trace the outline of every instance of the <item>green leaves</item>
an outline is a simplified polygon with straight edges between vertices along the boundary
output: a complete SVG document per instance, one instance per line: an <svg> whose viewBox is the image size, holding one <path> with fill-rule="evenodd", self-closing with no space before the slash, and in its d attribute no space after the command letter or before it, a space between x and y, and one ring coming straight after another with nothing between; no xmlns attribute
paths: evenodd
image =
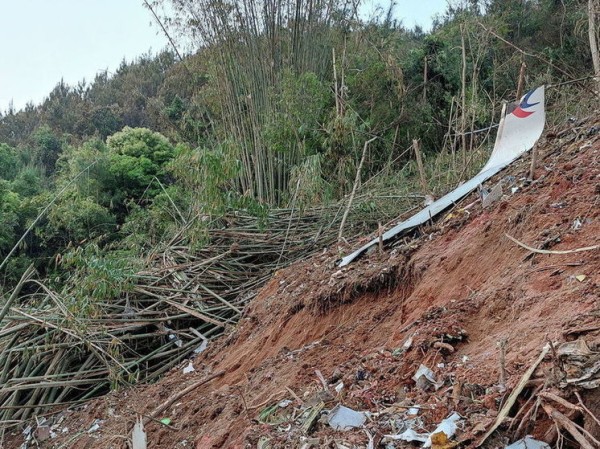
<svg viewBox="0 0 600 449"><path fill-rule="evenodd" d="M134 284L136 269L140 266L139 261L128 253L123 251L104 252L97 244L90 244L84 247L78 247L57 258L64 274L69 273L68 277L62 280L64 284L62 293L68 299L67 304L70 310L75 316L88 317L94 316L97 310L97 303L104 301L110 302L131 290Z"/></svg>
<svg viewBox="0 0 600 449"><path fill-rule="evenodd" d="M13 244L16 236L15 233L19 223L19 212L20 200L19 195L10 190L10 183L4 180L0 180L0 255L8 251Z"/></svg>
<svg viewBox="0 0 600 449"><path fill-rule="evenodd" d="M175 156L175 149L168 139L159 133L143 128L133 128L125 127L123 130L109 137L107 143L109 150L109 170L115 177L115 191L117 198L139 200L146 192L150 198L158 194L159 188L154 182L154 177L158 178L161 182L165 181L166 173L166 164Z"/></svg>
<svg viewBox="0 0 600 449"><path fill-rule="evenodd" d="M17 169L17 154L15 149L6 144L0 142L0 179L9 180L13 179L16 173Z"/></svg>

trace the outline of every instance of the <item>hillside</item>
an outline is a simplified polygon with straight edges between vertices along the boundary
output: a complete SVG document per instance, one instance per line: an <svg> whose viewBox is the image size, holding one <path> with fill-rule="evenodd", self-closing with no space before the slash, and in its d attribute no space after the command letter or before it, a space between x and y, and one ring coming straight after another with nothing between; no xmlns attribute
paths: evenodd
<svg viewBox="0 0 600 449"><path fill-rule="evenodd" d="M383 435L402 432L402 422L412 422L416 431L431 430L454 410L463 417L456 438L463 447L473 447L494 422L507 398L550 341L553 346L528 381L508 417L482 447L501 447L527 434L554 444L557 439L552 411L568 416L600 440L599 427L579 405L566 408L564 400L577 404L576 390L593 415L600 416L600 391L563 383L586 363L571 365L562 343L578 339L588 344L585 356L594 360L600 347L599 313L600 253L596 250L555 254L535 254L511 241L506 234L537 249L563 251L600 244L600 123L596 116L547 132L539 144L540 160L533 182L528 182L529 156L490 180L489 186L504 181L504 196L484 210L477 194L472 194L434 223L421 229L415 238L399 241L379 255L377 251L340 270L334 266L339 253L334 248L277 272L247 308L239 324L192 361L195 371L184 375L185 362L156 384L111 393L85 405L49 414L56 437L39 443L44 448L126 448L137 415L145 416L149 448L348 447L370 447L412 447L401 441L382 443ZM371 412L363 430L335 431L318 415L308 431L301 429L309 413L322 402L324 412L340 403L355 410ZM411 379L421 363L432 369L439 389ZM24 436L17 431L6 435L5 447L21 447ZM505 342L505 388L500 385L500 342ZM561 430L563 448L580 448L569 432ZM203 379L207 381L178 398L174 396ZM420 408L417 416L407 415L411 406ZM156 420L170 417L169 426Z"/></svg>

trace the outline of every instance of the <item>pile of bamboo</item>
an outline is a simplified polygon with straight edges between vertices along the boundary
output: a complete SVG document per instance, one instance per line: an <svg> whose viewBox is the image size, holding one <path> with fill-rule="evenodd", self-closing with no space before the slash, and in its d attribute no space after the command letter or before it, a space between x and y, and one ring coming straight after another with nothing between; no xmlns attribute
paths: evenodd
<svg viewBox="0 0 600 449"><path fill-rule="evenodd" d="M336 242L338 231L345 205L341 203L302 212L286 209L273 210L263 219L237 212L228 213L209 233L207 245L193 252L181 238L148 259L145 269L136 275L134 288L109 302L94 305L99 312L92 316L74 317L59 295L34 278L34 269L28 270L0 312L0 424L7 425L38 415L52 405L72 404L138 381L152 381L206 347L207 342L238 321L246 304L254 297L273 271L308 256ZM358 196L346 227L348 237L376 227L375 223L383 216L394 217L414 204L414 198L399 200L386 194L376 198L371 195Z"/></svg>

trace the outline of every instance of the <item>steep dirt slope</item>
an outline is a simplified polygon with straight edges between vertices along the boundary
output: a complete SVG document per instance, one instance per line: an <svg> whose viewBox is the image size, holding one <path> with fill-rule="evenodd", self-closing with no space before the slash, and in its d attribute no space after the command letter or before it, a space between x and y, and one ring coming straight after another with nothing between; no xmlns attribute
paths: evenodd
<svg viewBox="0 0 600 449"><path fill-rule="evenodd" d="M261 437L273 447L335 447L334 440L349 447L366 447L369 438L363 430L337 433L320 420L307 433L292 419L275 424L275 414L263 414L262 424L257 420L262 410L286 398L293 402L276 412L281 416L323 400L328 410L338 403L373 413L367 425L376 448L384 434L393 432L393 409L399 410L408 405L420 405L421 425L430 430L453 410L466 417L458 439L471 446L494 420L506 392L499 385L499 342L506 341L506 384L509 393L548 341L563 342L570 330L596 324L600 313L600 250L563 254L534 254L508 239L505 233L535 248L563 250L600 244L600 122L590 120L547 138L540 146L542 158L533 183L523 182L529 168L527 157L488 183L505 182L503 198L484 211L475 193L413 239L400 242L380 255L376 252L341 270L334 266L339 255L332 250L277 273L249 307L238 327L193 361L196 372L184 375L179 368L157 384L114 393L57 416L57 437L41 443L42 447L125 448L137 414L151 415L158 406L185 387L212 375L218 376L176 400L155 417L171 419L170 428L147 418L149 448L233 448L256 447ZM422 391L411 378L421 363L429 367L443 384L439 390ZM521 431L548 438L549 421L541 417ZM486 443L489 447L501 447L509 433L503 429ZM546 360L535 377L549 380L552 363ZM16 432L7 436L6 447L17 447L24 439ZM585 337L600 343L600 331L591 329ZM98 431L87 432L95 420L102 420ZM326 394L316 369L330 385ZM345 384L339 395L332 388L341 381ZM386 447L411 447L407 442Z"/></svg>

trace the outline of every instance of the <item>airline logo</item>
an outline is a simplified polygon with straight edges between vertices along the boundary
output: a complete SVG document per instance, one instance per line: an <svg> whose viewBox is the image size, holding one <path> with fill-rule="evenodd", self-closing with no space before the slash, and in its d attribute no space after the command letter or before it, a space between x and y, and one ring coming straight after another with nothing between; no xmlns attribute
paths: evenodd
<svg viewBox="0 0 600 449"><path fill-rule="evenodd" d="M512 113L514 115L519 118L526 118L536 112L534 111L528 111L526 110L534 106L539 104L539 102L533 103L529 103L529 99L536 89L533 89L526 94L523 99L519 105Z"/></svg>

